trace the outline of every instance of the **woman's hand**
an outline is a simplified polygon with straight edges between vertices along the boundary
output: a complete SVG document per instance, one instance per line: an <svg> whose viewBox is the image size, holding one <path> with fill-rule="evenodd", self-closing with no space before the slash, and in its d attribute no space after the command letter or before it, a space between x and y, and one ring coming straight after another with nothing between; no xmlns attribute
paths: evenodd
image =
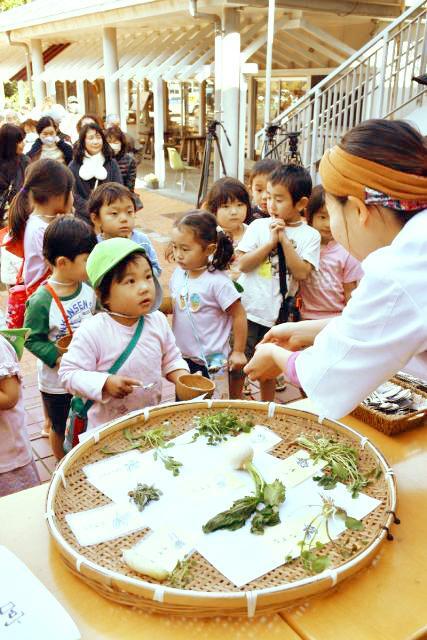
<svg viewBox="0 0 427 640"><path fill-rule="evenodd" d="M240 370L245 366L247 362L247 358L243 352L236 351L232 351L229 357L228 362L228 367L229 371Z"/></svg>
<svg viewBox="0 0 427 640"><path fill-rule="evenodd" d="M266 333L260 344L272 343L279 345L284 348L293 351L297 351L312 345L317 334L326 326L330 319L308 320L297 322L293 322L285 323L275 326Z"/></svg>
<svg viewBox="0 0 427 640"><path fill-rule="evenodd" d="M244 370L250 380L259 380L261 381L273 379L283 373L286 369L287 362L290 352L274 344L259 344L256 349L254 356L245 367Z"/></svg>
<svg viewBox="0 0 427 640"><path fill-rule="evenodd" d="M104 385L103 391L107 394L115 398L123 398L132 393L135 387L140 387L142 383L138 380L123 376L114 375L110 375L107 379Z"/></svg>

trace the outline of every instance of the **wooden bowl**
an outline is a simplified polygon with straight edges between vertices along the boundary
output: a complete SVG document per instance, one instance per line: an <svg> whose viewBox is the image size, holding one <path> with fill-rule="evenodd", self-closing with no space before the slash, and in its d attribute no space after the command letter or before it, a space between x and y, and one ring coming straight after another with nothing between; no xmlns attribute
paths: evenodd
<svg viewBox="0 0 427 640"><path fill-rule="evenodd" d="M178 379L176 383L176 393L179 399L184 401L193 399L205 393L207 398L211 398L215 390L215 383L209 379L197 374L183 374Z"/></svg>
<svg viewBox="0 0 427 640"><path fill-rule="evenodd" d="M58 350L61 354L62 355L66 353L73 337L71 333L66 335L62 336L57 340L56 341L56 345Z"/></svg>

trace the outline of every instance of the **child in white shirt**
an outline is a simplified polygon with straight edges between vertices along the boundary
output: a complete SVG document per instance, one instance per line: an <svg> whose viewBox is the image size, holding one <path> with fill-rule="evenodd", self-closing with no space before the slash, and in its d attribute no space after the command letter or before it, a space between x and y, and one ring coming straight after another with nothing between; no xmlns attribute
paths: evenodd
<svg viewBox="0 0 427 640"><path fill-rule="evenodd" d="M320 244L320 233L302 222L301 213L307 205L312 186L310 175L303 167L291 165L282 165L269 176L267 187L267 202L270 218L255 220L250 224L237 248L238 266L242 274L239 282L244 288L242 301L247 313L248 321L248 337L246 355L248 359L252 357L256 345L270 328L277 322L283 299L280 285L278 245L282 248L287 267L286 282L287 286L286 299L294 297L298 291L299 283L309 277L313 269L317 269L319 264ZM261 381L261 399L267 401L274 400L275 380Z"/></svg>

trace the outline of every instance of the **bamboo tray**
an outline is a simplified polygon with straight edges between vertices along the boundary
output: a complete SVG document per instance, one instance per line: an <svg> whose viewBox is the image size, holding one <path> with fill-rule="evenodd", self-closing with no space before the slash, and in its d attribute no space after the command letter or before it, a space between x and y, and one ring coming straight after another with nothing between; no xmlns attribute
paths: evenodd
<svg viewBox="0 0 427 640"><path fill-rule="evenodd" d="M213 616L249 616L271 613L328 590L356 573L371 562L389 533L396 507L396 488L393 472L382 455L368 439L349 427L335 421L325 420L320 424L317 415L304 411L291 409L275 404L250 401L204 400L199 402L173 403L135 412L108 424L76 447L66 456L53 474L48 493L46 518L49 530L68 568L82 580L105 597L119 603L158 613L204 617ZM351 445L359 450L359 468L363 473L378 465L383 474L363 491L380 500L381 504L365 518L363 531L345 531L340 539L355 546L351 556L344 561L329 543L326 548L331 559L331 567L321 574L311 575L305 571L299 558L284 564L241 588L236 587L221 574L202 556L195 552L192 557L195 561L192 580L184 590L161 585L150 578L144 579L125 565L121 555L121 548L131 546L143 537L148 529L138 531L114 540L86 547L79 546L65 519L66 514L108 504L109 500L86 480L82 466L105 458L100 451L103 446L119 447L126 443L121 432L125 427L136 433L157 426L168 420L174 437L190 429L194 417L227 408L240 417L252 416L255 422L270 427L283 438L271 453L280 458L285 458L301 448L294 442L296 436L302 433L312 436L326 434Z"/></svg>

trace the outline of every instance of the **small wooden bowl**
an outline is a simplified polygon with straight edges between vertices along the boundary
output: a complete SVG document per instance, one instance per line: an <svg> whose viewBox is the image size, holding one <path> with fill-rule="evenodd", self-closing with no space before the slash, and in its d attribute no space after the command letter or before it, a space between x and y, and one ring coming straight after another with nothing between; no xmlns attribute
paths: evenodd
<svg viewBox="0 0 427 640"><path fill-rule="evenodd" d="M71 333L66 335L62 336L56 341L56 345L59 352L63 355L66 353L73 337Z"/></svg>
<svg viewBox="0 0 427 640"><path fill-rule="evenodd" d="M211 398L215 390L215 383L209 379L197 374L183 374L178 379L176 383L176 393L179 399L183 401L193 399L203 394L206 394L206 398Z"/></svg>

